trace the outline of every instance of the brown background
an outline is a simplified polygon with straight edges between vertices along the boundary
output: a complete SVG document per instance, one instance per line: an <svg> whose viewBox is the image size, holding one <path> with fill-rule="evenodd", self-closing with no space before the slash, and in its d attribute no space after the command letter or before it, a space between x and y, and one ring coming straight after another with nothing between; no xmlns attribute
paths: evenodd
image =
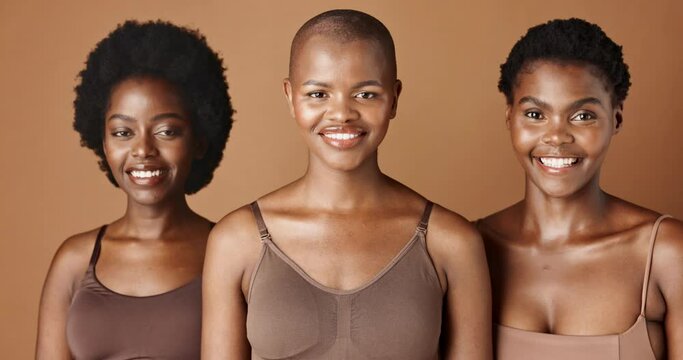
<svg viewBox="0 0 683 360"><path fill-rule="evenodd" d="M681 1L538 1L297 1L43 1L1 0L0 5L0 189L0 350L4 359L32 358L41 285L55 249L66 236L107 223L122 214L125 200L98 169L94 154L79 147L77 134L71 130L73 88L88 51L118 23L130 18L144 20L160 18L200 29L224 59L237 119L224 158L212 184L189 200L196 210L215 221L228 211L300 175L305 170L305 149L289 116L281 89L281 80L286 74L289 43L298 26L313 15L332 8L347 7L366 11L382 20L394 35L398 53L399 76L405 83L398 114L380 151L381 166L388 173L428 197L473 219L515 202L523 193L523 174L511 152L503 117L504 99L497 91L498 67L516 40L531 26L552 18L578 16L597 23L617 42L623 44L633 83L625 108L625 128L615 139L603 171L603 187L612 193L651 208L683 218L683 140L683 95L683 6Z"/></svg>

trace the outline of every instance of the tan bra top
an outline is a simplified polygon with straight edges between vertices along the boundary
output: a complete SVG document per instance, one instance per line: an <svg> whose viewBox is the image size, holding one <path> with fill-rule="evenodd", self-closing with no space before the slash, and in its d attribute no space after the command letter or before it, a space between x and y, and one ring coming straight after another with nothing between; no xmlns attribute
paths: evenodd
<svg viewBox="0 0 683 360"><path fill-rule="evenodd" d="M68 310L66 332L69 349L75 359L198 359L200 355L201 311L201 275L186 284L162 294L147 296L134 296L121 294L111 290L99 281L96 272L96 265L100 254L102 238L106 230L106 225L101 227L96 239L89 266Z"/></svg>
<svg viewBox="0 0 683 360"><path fill-rule="evenodd" d="M597 336L582 336L562 335L532 332L501 325L496 325L496 336L495 343L497 359L502 360L543 360L547 359L562 360L655 360L655 356L650 344L645 315L647 292L650 276L655 239L661 221L670 216L662 215L655 222L651 231L648 256L643 283L640 314L634 324L623 333Z"/></svg>
<svg viewBox="0 0 683 360"><path fill-rule="evenodd" d="M258 204L254 202L251 206L258 225L263 248L252 276L248 297L247 322L247 336L252 349L252 359L389 359L402 360L437 359L441 322L443 292L435 269L426 249L426 234L432 203L428 203L414 235L392 261L368 283L354 290L345 291L329 288L315 281L285 254L273 242L263 220Z"/></svg>

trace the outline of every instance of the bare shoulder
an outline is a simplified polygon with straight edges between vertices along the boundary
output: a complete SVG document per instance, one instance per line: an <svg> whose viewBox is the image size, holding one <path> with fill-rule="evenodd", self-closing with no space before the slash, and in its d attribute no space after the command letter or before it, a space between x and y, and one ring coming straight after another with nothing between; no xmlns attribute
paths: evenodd
<svg viewBox="0 0 683 360"><path fill-rule="evenodd" d="M433 257L438 258L447 263L458 262L464 258L479 257L483 257L483 243L480 235L472 223L460 215L439 205L434 205L429 223L428 241L430 253Z"/></svg>
<svg viewBox="0 0 683 360"><path fill-rule="evenodd" d="M49 287L58 291L66 291L72 295L85 274L89 265L89 261L93 251L94 245L99 228L74 235L64 240L54 255L48 274L47 281L53 286Z"/></svg>
<svg viewBox="0 0 683 360"><path fill-rule="evenodd" d="M214 227L210 233L207 248L207 256L216 257L224 259L221 263L243 266L249 263L251 258L258 256L261 246L258 229L255 218L250 205L244 205L223 217Z"/></svg>
<svg viewBox="0 0 683 360"><path fill-rule="evenodd" d="M683 222L677 219L671 218L666 218L661 223L656 235L656 239L653 262L653 266L664 270L659 273L667 273L672 275L677 272L679 278L683 278Z"/></svg>
<svg viewBox="0 0 683 360"><path fill-rule="evenodd" d="M88 231L73 235L64 240L56 252L53 261L52 267L58 266L62 267L80 269L84 272L86 269L93 251L96 238L100 228L96 228Z"/></svg>
<svg viewBox="0 0 683 360"><path fill-rule="evenodd" d="M476 221L475 225L482 235L485 241L488 241L496 239L500 240L505 238L507 234L513 233L514 229L512 229L513 224L520 224L520 210L522 203L521 201L512 205L487 216Z"/></svg>

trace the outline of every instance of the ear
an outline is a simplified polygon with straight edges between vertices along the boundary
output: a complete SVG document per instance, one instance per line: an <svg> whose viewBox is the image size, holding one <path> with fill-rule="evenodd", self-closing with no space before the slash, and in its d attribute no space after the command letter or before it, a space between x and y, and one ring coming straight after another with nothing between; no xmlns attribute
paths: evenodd
<svg viewBox="0 0 683 360"><path fill-rule="evenodd" d="M402 84L401 80L397 79L394 84L393 91L394 98L393 101L390 119L392 119L396 116L399 97L402 91Z"/></svg>
<svg viewBox="0 0 683 360"><path fill-rule="evenodd" d="M195 139L194 158L197 160L201 159L205 156L208 149L208 143L207 139L203 136Z"/></svg>
<svg viewBox="0 0 683 360"><path fill-rule="evenodd" d="M613 134L616 134L622 129L623 125L623 104L619 104L615 110L614 113L614 129Z"/></svg>
<svg viewBox="0 0 683 360"><path fill-rule="evenodd" d="M290 112L291 117L294 118L293 96L291 82L289 78L285 78L283 81L283 87L284 93L288 103L288 105Z"/></svg>
<svg viewBox="0 0 683 360"><path fill-rule="evenodd" d="M505 115L506 121L506 126L509 131L511 124L510 126L510 121L511 105L508 104L506 107Z"/></svg>

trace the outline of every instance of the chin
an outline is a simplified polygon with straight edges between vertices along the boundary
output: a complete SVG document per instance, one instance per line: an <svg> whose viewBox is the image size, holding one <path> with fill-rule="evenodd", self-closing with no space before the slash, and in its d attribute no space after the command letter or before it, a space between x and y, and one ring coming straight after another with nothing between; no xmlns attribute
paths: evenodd
<svg viewBox="0 0 683 360"><path fill-rule="evenodd" d="M534 181L534 186L538 188L545 196L553 198L569 198L581 192L581 191L588 183L583 183L579 184L575 183L569 183L560 181L550 182L538 182Z"/></svg>
<svg viewBox="0 0 683 360"><path fill-rule="evenodd" d="M140 205L147 206L155 206L167 202L170 197L168 192L164 191L136 190L138 191L130 191L126 192L128 196L129 201L132 201Z"/></svg>

